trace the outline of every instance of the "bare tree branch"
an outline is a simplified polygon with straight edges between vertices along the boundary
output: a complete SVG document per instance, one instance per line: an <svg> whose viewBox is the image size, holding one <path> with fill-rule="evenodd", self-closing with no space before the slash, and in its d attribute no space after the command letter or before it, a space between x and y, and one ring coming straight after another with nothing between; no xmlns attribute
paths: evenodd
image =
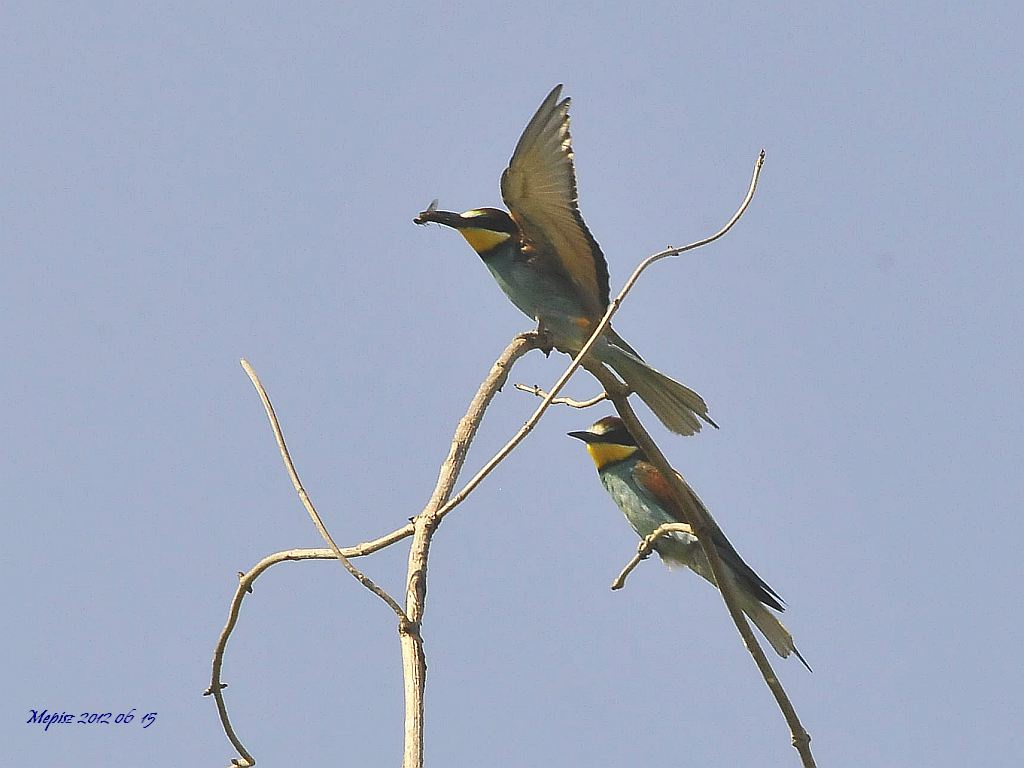
<svg viewBox="0 0 1024 768"><path fill-rule="evenodd" d="M607 368L586 357L641 274L655 261L706 245L724 235L742 216L753 196L764 157L763 150L755 164L753 176L745 199L728 223L714 235L682 247L672 247L648 257L636 268L587 341L547 394L538 387L518 387L543 398L537 409L518 432L453 496L452 492L486 408L507 380L512 364L532 348L543 348L544 339L535 332L516 337L495 363L457 426L447 458L441 466L437 483L425 508L411 523L376 540L340 550L324 526L297 475L272 406L256 374L245 360L242 364L259 393L272 426L284 462L299 497L330 549L291 550L268 556L242 576L215 652L210 694L215 697L225 731L242 758L235 765L255 764L231 728L223 698L220 677L227 640L237 620L242 600L259 574L278 561L337 558L358 581L388 604L398 617L405 686L405 735L404 768L423 768L423 699L426 669L420 625L425 611L427 564L432 537L442 519L467 497L498 464L530 433L550 404L564 404L582 408L611 398L628 426L651 459L671 480L675 478L659 451L639 424L627 400L628 391ZM412 535L404 608L351 564L349 558L368 554ZM794 744L799 750L806 766L814 766L809 750L809 739L741 614L736 615L735 600L727 585L722 596L751 652L791 726ZM557 396L580 365L598 377L607 392L583 402ZM719 584L729 585L721 576L721 562L707 543L710 537L698 535ZM616 581L620 584L653 545L657 532L642 543L637 556ZM690 519L693 531L706 530L703 520ZM673 486L673 492L685 497L680 488Z"/></svg>
<svg viewBox="0 0 1024 768"><path fill-rule="evenodd" d="M581 401L566 397L556 397L551 401L553 405L564 405L578 409L582 409L587 408L607 400L607 393L602 392L599 394L586 400ZM518 383L514 385L517 390L529 393L541 398L547 397L547 393L537 385L530 386Z"/></svg>
<svg viewBox="0 0 1024 768"><path fill-rule="evenodd" d="M391 607L401 622L406 621L404 610L390 595L352 565L349 558L367 555L413 534L413 527L411 523L373 541L342 550L336 544L324 525L302 484L291 458L272 404L254 369L244 358L241 364L257 391L268 417L285 466L302 503L306 509L319 533L329 545L329 550L311 549L280 552L265 558L247 573L242 575L230 608L228 620L217 642L214 653L211 683L205 694L214 696L221 722L227 736L241 757L232 761L234 765L243 767L255 765L255 759L245 748L231 725L222 691L225 685L220 681L227 641L236 623L244 595L251 590L251 584L265 569L280 561L334 558L339 560L352 576Z"/></svg>
<svg viewBox="0 0 1024 768"><path fill-rule="evenodd" d="M401 623L400 629L405 697L405 743L403 759L403 768L423 768L423 723L426 664L420 628L425 608L428 557L432 538L442 518L440 511L450 495L487 406L506 382L512 366L517 360L537 345L537 334L523 334L511 342L492 367L456 428L448 455L441 467L435 488L424 510L412 520L414 530L408 563L406 601L407 621Z"/></svg>
<svg viewBox="0 0 1024 768"><path fill-rule="evenodd" d="M257 391L268 417L283 460L294 487L303 505L309 514L317 530L327 543L337 558L353 577L387 604L396 614L401 622L407 618L403 609L391 596L360 571L356 569L338 547L323 523L302 484L292 461L272 404L256 373L247 360L241 359L241 364Z"/></svg>
<svg viewBox="0 0 1024 768"><path fill-rule="evenodd" d="M221 679L224 658L228 640L237 622L244 596L252 591L252 583L269 567L282 562L315 559L336 559L337 555L333 549L296 549L278 552L264 558L246 573L240 574L239 583L229 609L228 619L218 639L213 656L211 683L203 695L214 695L220 720L225 733L241 758L233 760L233 765L243 767L255 765L255 760L244 746L231 725L223 692L226 686ZM412 534L413 528L411 523L404 527L372 541L341 549L345 557L352 558L366 555L384 548Z"/></svg>

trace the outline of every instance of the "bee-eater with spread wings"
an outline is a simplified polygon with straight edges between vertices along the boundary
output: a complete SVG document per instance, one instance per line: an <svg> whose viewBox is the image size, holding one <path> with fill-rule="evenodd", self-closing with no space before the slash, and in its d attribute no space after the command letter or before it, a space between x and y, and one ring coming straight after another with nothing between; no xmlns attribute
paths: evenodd
<svg viewBox="0 0 1024 768"><path fill-rule="evenodd" d="M540 324L558 350L573 355L581 349L609 306L609 276L605 258L579 212L568 115L570 99L560 99L561 85L551 91L523 132L501 180L501 193L509 213L495 208L478 208L459 213L436 210L432 207L416 216L416 223L436 222L457 229L475 250L513 304ZM700 419L714 426L701 395L649 366L632 347L608 325L589 355L612 368L670 430L686 436L700 430Z"/></svg>

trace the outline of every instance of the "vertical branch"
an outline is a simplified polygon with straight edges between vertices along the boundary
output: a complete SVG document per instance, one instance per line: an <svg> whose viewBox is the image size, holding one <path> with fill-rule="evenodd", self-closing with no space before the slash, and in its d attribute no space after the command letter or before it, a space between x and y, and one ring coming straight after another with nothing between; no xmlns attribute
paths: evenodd
<svg viewBox="0 0 1024 768"><path fill-rule="evenodd" d="M405 613L407 618L400 622L399 629L402 653L405 699L405 742L403 768L423 768L423 723L426 665L421 632L421 624L425 608L428 557L432 537L440 521L439 511L448 500L465 460L470 445L477 431L485 410L495 395L506 382L512 365L521 357L536 346L536 335L525 334L513 340L494 364L456 428L448 455L442 465L434 492L422 512L413 520L414 532L409 554Z"/></svg>

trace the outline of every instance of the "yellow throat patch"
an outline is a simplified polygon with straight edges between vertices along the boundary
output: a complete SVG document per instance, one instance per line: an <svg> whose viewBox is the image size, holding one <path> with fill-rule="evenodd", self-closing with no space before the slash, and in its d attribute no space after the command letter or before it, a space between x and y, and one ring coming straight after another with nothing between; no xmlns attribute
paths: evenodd
<svg viewBox="0 0 1024 768"><path fill-rule="evenodd" d="M632 456L638 449L636 446L619 445L610 443L587 443L586 447L598 470L606 466L626 459Z"/></svg>
<svg viewBox="0 0 1024 768"><path fill-rule="evenodd" d="M506 232L501 232L478 228L466 227L458 230L477 253L482 254L489 251L508 240L512 236Z"/></svg>

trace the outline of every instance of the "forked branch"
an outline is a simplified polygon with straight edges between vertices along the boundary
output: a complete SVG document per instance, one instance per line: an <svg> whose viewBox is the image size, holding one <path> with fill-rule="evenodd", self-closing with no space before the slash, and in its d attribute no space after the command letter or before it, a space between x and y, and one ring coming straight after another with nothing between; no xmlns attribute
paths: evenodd
<svg viewBox="0 0 1024 768"><path fill-rule="evenodd" d="M336 544L320 517L302 484L291 458L272 404L256 373L247 360L241 359L241 364L257 391L270 422L281 456L294 487L301 501L311 518L317 530L346 570L358 581L382 600L395 612L400 621L407 619L402 608L391 596L355 567Z"/></svg>
<svg viewBox="0 0 1024 768"><path fill-rule="evenodd" d="M585 366L600 379L606 393L582 402L557 397L576 369L581 365L638 279L651 264L713 242L727 233L745 211L754 194L764 155L763 150L757 159L748 191L738 210L722 229L709 237L681 247L671 247L648 257L635 269L587 341L549 391L520 387L544 398L524 426L456 493L452 494L471 443L489 403L506 382L513 363L533 348L543 348L543 339L535 333L520 335L506 348L480 386L467 411L459 423L429 502L411 523L369 543L342 549L334 543L303 487L292 462L269 398L251 367L243 360L243 366L260 394L287 470L301 501L330 549L289 550L267 557L242 576L215 653L213 675L209 693L215 696L225 731L241 756L235 765L252 765L254 761L232 731L223 700L220 676L226 642L236 622L242 599L260 573L279 561L337 558L360 583L384 601L398 617L405 685L405 745L403 767L423 768L423 700L426 666L420 627L425 607L427 565L432 537L442 519L464 500L532 430L552 403L585 407L610 398L643 450L672 483L676 478L660 452L639 423L628 402L628 392L609 370L587 359ZM741 613L737 610L728 580L720 578L722 565L714 548L708 546L709 537L700 535L704 522L697 513L688 522L698 534L730 613L790 724L794 742L807 766L815 765L809 751L809 740ZM351 564L349 559L372 552L412 535L411 540L404 607ZM653 533L641 546L635 562L652 548L656 537ZM673 485L673 492L685 500L684 488ZM634 561L620 576L621 581L635 565Z"/></svg>

